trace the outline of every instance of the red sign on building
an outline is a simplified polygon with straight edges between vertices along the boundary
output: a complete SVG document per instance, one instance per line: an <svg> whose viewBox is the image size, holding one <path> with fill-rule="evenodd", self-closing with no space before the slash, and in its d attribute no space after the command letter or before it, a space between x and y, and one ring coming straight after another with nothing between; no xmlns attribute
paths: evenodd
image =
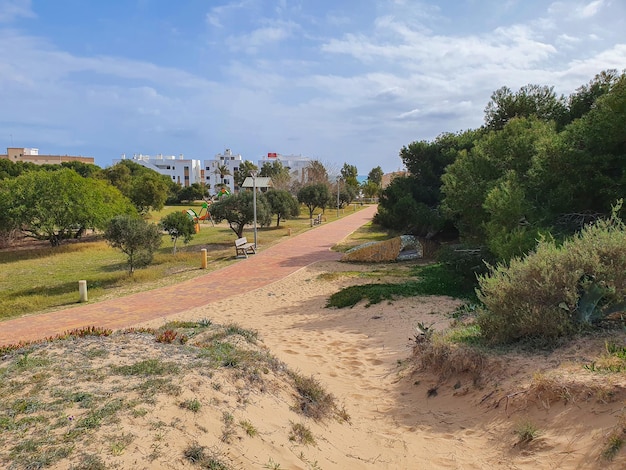
<svg viewBox="0 0 626 470"><path fill-rule="evenodd" d="M277 153L269 153L267 154L268 158L277 158Z"/></svg>

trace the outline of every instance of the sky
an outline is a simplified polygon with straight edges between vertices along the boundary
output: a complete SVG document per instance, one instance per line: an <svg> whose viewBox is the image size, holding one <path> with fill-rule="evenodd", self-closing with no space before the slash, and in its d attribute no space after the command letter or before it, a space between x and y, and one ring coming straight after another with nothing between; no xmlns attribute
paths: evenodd
<svg viewBox="0 0 626 470"><path fill-rule="evenodd" d="M379 165L385 173L402 169L399 150L414 141L432 140L444 132L456 132L481 126L491 94L504 85L515 91L527 84L549 85L565 97L606 69L626 69L626 0L178 0L0 0L0 147L35 147L43 154L94 156L96 165L107 167L122 154L177 155L203 160L229 149L254 163L269 152L300 155L319 160L333 171L348 163L364 175Z"/></svg>

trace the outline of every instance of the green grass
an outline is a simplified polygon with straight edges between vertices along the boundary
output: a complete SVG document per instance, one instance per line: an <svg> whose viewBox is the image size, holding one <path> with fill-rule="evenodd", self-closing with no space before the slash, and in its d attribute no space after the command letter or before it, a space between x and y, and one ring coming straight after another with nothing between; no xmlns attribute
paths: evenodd
<svg viewBox="0 0 626 470"><path fill-rule="evenodd" d="M177 364L163 361L156 359L149 359L140 361L130 365L114 366L112 368L112 373L127 376L141 376L164 375L175 374L179 372L180 368Z"/></svg>
<svg viewBox="0 0 626 470"><path fill-rule="evenodd" d="M213 226L209 223L200 223L201 230L187 246L179 243L177 255L172 253L173 244L169 236L164 235L162 245L155 255L153 263L148 268L137 270L131 278L127 273L125 256L119 251L109 247L105 240L91 239L77 243L68 243L54 248L44 244L28 249L0 251L0 320L76 305L79 301L78 280L86 280L90 302L103 300L176 283L193 278L223 267L235 261L233 243L236 237L226 222ZM307 211L302 211L300 217L292 220L282 221L280 226L259 227L257 235L261 250L288 237L288 228L293 236L311 229ZM168 206L158 213L150 214L150 220L156 222L169 213L194 207L197 213L201 203L176 206ZM207 248L209 262L208 270L201 270L201 248ZM336 219L336 211L327 211L326 216L328 223ZM243 236L253 237L253 229L247 226ZM354 212L352 206L340 214L341 218Z"/></svg>
<svg viewBox="0 0 626 470"><path fill-rule="evenodd" d="M448 270L441 263L423 266L417 266L408 274L410 280L398 283L375 283L348 287L330 296L326 306L340 308L351 307L363 300L367 300L367 306L396 298L424 295L445 295L453 297L475 300L475 293L473 287L468 285L453 273Z"/></svg>
<svg viewBox="0 0 626 470"><path fill-rule="evenodd" d="M194 413L198 413L200 410L202 406L201 402L197 399L193 398L195 399L192 399L186 400L180 403L180 407L184 409L188 410Z"/></svg>

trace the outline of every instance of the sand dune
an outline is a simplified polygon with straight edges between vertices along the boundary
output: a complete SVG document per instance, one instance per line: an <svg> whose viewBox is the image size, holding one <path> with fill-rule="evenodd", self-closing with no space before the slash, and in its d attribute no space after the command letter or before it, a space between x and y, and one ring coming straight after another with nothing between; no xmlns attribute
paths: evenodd
<svg viewBox="0 0 626 470"><path fill-rule="evenodd" d="M443 380L429 371L417 370L412 352L418 322L444 330L450 323L450 314L460 303L447 297L419 297L345 309L325 309L326 298L343 286L362 281L350 276L323 276L328 272L366 270L372 267L322 261L271 285L165 319L142 324L138 327L160 327L165 321L210 319L213 323L232 324L258 331L265 348L294 371L316 378L338 401L350 418L349 422L333 419L318 421L302 417L293 411L293 393L282 387L278 377L264 385L263 392L232 375L191 374L180 383L180 397L161 396L142 416L130 415L97 431L82 446L81 451L100 456L109 468L195 468L183 453L194 442L222 456L233 468L330 469L626 469L626 459L619 449L612 461L602 456L612 434L623 436L624 374L592 374L581 366L602 351L603 338L576 343L556 352L533 356L522 354L493 355L478 387L469 376L460 375ZM111 338L110 354L100 367L165 354L184 363L184 352L173 352L150 343ZM316 443L306 445L288 438L292 424L301 423L310 429ZM538 431L532 442L520 443L519 426L529 423ZM111 452L111 436L134 436L121 453ZM197 414L181 410L180 400L194 398L204 405ZM56 464L51 468L78 468L78 452ZM53 343L48 353L72 360L62 343ZM225 410L233 417L232 439L225 439ZM254 424L255 436L247 435L243 422Z"/></svg>

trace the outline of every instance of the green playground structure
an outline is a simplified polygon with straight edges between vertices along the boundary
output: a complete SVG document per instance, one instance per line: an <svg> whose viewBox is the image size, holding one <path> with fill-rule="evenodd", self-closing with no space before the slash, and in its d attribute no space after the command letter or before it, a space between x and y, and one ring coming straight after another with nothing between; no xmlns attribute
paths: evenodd
<svg viewBox="0 0 626 470"><path fill-rule="evenodd" d="M196 213L194 209L188 209L184 211L187 215L196 225L196 233L200 232L199 231L199 222L202 221L207 221L207 220L211 222L212 226L215 226L209 210L209 203L204 202L199 213Z"/></svg>

